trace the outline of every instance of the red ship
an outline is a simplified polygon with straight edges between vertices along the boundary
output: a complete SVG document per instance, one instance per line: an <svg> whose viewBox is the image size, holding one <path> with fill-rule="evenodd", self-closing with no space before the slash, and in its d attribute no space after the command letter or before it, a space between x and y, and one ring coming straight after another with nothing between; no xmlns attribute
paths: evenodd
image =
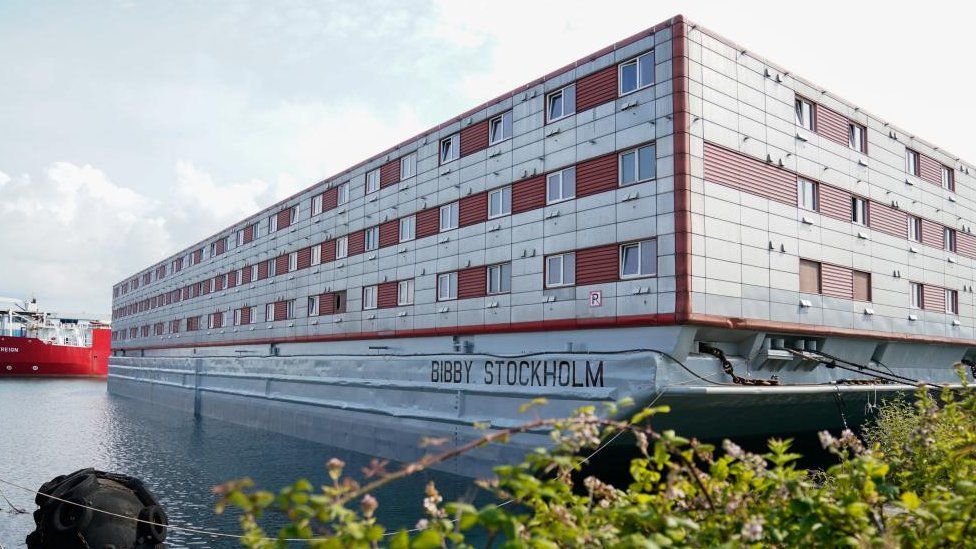
<svg viewBox="0 0 976 549"><path fill-rule="evenodd" d="M24 377L66 376L85 377L106 377L110 348L111 330L108 324L95 320L67 318L61 318L56 314L39 311L35 299L25 303L0 298L0 378L17 376Z"/></svg>

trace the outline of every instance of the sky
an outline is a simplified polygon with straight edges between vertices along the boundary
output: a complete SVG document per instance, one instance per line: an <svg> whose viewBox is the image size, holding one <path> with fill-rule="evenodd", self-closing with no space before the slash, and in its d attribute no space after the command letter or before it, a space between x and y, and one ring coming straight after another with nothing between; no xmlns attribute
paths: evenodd
<svg viewBox="0 0 976 549"><path fill-rule="evenodd" d="M976 125L976 74L970 65L974 8L959 2L928 1L923 4L821 1L798 8L787 2L502 0L215 1L79 1L0 0L0 296L37 297L44 308L68 314L108 317L112 284L287 196L483 102L679 13L892 123L971 162L976 162L976 143L969 134Z"/></svg>

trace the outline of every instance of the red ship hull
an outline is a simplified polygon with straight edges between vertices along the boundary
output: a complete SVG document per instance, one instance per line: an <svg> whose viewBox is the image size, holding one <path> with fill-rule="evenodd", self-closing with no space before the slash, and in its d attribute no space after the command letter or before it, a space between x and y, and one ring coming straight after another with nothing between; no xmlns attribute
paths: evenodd
<svg viewBox="0 0 976 549"><path fill-rule="evenodd" d="M4 336L0 336L0 377L46 377L50 376L103 377L107 376L107 367L110 350L111 331L107 329L93 329L92 334L92 347L75 347L50 344L35 338Z"/></svg>

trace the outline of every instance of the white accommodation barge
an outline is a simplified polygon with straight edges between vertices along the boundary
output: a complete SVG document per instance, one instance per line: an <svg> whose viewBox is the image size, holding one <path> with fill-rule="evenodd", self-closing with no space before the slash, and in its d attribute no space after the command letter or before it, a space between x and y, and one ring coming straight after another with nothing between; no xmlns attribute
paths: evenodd
<svg viewBox="0 0 976 549"><path fill-rule="evenodd" d="M109 391L198 414L265 428L389 458L418 457L422 435L468 441L476 421L502 427L522 422L518 405L540 395L551 403L532 412L560 416L579 406L631 397L639 404L671 403L673 411L664 421L691 434L708 437L788 434L856 422L879 395L908 390L920 379L938 384L958 382L953 365L974 358L974 179L971 165L713 33L677 16L485 103L227 228L115 285ZM446 467L470 476L543 440L532 435L506 447L488 448Z"/></svg>

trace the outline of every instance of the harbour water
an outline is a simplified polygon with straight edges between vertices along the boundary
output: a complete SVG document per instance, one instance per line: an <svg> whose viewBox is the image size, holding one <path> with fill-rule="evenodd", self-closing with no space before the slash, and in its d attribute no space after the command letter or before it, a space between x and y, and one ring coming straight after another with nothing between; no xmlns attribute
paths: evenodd
<svg viewBox="0 0 976 549"><path fill-rule="evenodd" d="M171 524L239 534L236 514L215 515L212 508L217 498L210 492L213 485L249 475L262 488L276 489L304 476L319 485L327 480L324 464L333 455L347 461L347 471L358 473L371 457L303 440L210 419L198 419L180 412L157 408L140 401L109 395L103 381L8 379L0 381L0 478L33 488L54 477L88 466L142 478L165 507ZM477 494L471 480L442 473L423 473L378 491L380 522L389 528L412 527L421 516L423 485L433 478L446 499L474 499ZM0 546L7 548L25 547L23 539L33 528L33 495L1 484L0 489L15 507L27 510L26 514L13 513L7 502L0 498ZM167 540L170 547L240 547L237 541L171 531Z"/></svg>

